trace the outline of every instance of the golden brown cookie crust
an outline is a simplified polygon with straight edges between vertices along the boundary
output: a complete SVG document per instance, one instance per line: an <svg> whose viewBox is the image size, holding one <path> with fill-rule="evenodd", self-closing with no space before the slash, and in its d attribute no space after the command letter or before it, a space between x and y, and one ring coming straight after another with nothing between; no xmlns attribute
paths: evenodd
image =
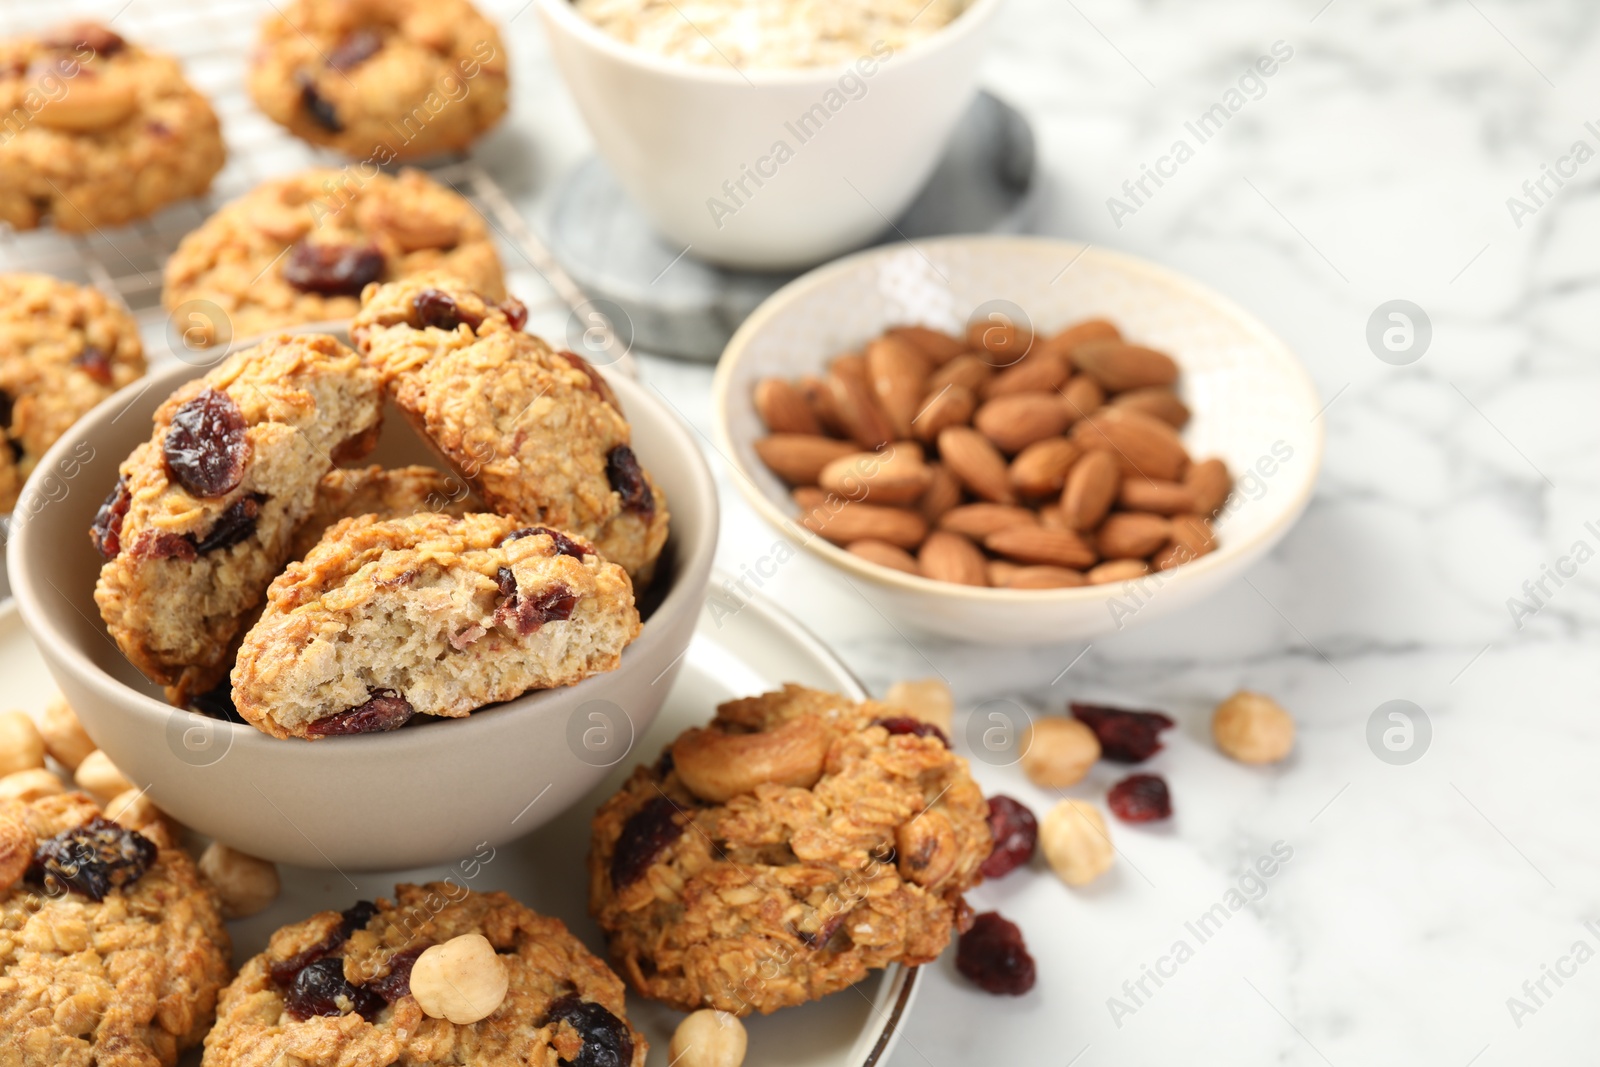
<svg viewBox="0 0 1600 1067"><path fill-rule="evenodd" d="M271 968L325 942L343 922L340 912L324 912L275 933L266 952L247 961L222 995L216 1026L205 1039L204 1067L265 1067L292 1062L309 1067L426 1067L445 1064L472 1067L531 1064L547 1067L579 1058L584 1042L568 1022L545 1022L557 1000L572 995L603 1008L626 1026L623 983L556 920L539 915L502 892L476 893L447 880L422 886L399 885L394 901L378 900L376 915L329 954L343 961L346 980L360 985L390 975L395 956L467 934L481 934L494 945L509 973L509 990L499 1009L480 1022L460 1026L424 1015L409 992L384 1006L369 1023L358 1014L297 1019L286 1010L283 987L273 980ZM648 1047L643 1037L628 1026L634 1049L630 1067L642 1067Z"/></svg>
<svg viewBox="0 0 1600 1067"><path fill-rule="evenodd" d="M335 468L323 476L312 511L296 532L290 559L302 560L329 529L343 519L369 515L382 519L391 519L424 512L433 512L456 516L486 509L461 479L432 467L414 466L388 469L375 465L358 469Z"/></svg>
<svg viewBox="0 0 1600 1067"><path fill-rule="evenodd" d="M225 151L217 118L207 100L187 83L175 59L145 50L96 24L79 24L40 35L0 41L0 220L25 231L49 223L63 231L79 233L147 217L163 206L204 193L224 163Z"/></svg>
<svg viewBox="0 0 1600 1067"><path fill-rule="evenodd" d="M779 692L723 704L708 731L692 731L679 740L774 735L778 730L821 732L822 776L809 786L766 783L717 805L695 797L670 758L639 768L593 818L589 902L621 972L642 994L688 1012L709 1006L741 1015L796 1005L842 989L893 962L915 965L934 960L968 913L961 894L981 880L979 867L992 848L985 799L966 766L938 737L893 733L876 722L897 717L892 708L789 685ZM638 849L652 823L658 834L666 817L678 830L656 854ZM931 839L935 830L945 837L938 870L917 866L928 858L911 843Z"/></svg>
<svg viewBox="0 0 1600 1067"><path fill-rule="evenodd" d="M253 98L267 115L302 139L382 164L462 150L497 123L506 110L508 85L506 54L497 29L468 0L294 0L266 19L248 82Z"/></svg>

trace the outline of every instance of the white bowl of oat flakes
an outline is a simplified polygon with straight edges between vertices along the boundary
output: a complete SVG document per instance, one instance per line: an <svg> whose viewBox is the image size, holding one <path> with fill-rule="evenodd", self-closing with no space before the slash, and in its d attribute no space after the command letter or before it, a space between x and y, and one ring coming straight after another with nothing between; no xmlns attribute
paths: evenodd
<svg viewBox="0 0 1600 1067"><path fill-rule="evenodd" d="M596 0L538 0L556 61L602 153L620 181L664 235L705 260L741 268L780 269L806 266L859 246L886 229L926 182L974 91L976 71L998 0Z"/></svg>

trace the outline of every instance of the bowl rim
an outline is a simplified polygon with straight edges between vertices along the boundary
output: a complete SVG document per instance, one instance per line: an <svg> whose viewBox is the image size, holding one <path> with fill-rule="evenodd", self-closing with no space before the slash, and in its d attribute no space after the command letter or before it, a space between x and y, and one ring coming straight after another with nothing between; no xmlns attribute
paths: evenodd
<svg viewBox="0 0 1600 1067"><path fill-rule="evenodd" d="M704 533L673 573L679 576L628 648L643 653L672 637L669 621L683 611L692 619L705 591L688 578L701 569L710 574L720 530L720 506L713 477L687 423L670 406L648 395L649 389L620 371L598 368L626 406L652 408L686 458L687 475L694 484L692 507L674 503L674 515L696 510ZM29 634L41 649L48 647L71 671L113 705L144 720L145 728L163 731L176 712L200 713L176 707L127 685L101 667L54 622L37 589L38 576L25 563L25 555L48 548L32 548L30 520L13 528L6 549L13 597ZM103 400L71 427L40 459L37 471L53 471L79 443L91 442L88 428L114 409L120 414L152 388L170 390L213 367L180 360L157 368ZM433 729L414 729L348 737L328 737L298 747L297 753L325 758L399 758L436 739ZM627 669L624 662L612 671L592 675L573 685L530 692L461 718L453 728L465 744L467 732L493 730L511 711L529 716L543 705L566 701L589 683L602 683ZM206 719L228 734L230 746L264 745L270 753L286 751L285 739L275 738L253 726L220 719ZM17 513L28 513L43 492L41 480L30 478L19 497ZM296 328L265 334L229 349L231 355L267 337L318 332ZM108 642L102 621L91 619ZM362 748L350 750L351 742L362 742ZM344 344L337 332L328 333Z"/></svg>
<svg viewBox="0 0 1600 1067"><path fill-rule="evenodd" d="M803 274L769 296L739 327L720 356L713 381L711 407L716 445L738 476L734 480L743 496L764 519L822 560L865 580L897 591L990 605L1093 604L1121 596L1125 587L1153 576L1103 584L1054 589L1013 589L960 585L909 574L858 557L805 528L763 494L739 453L730 424L733 380L753 338L794 301L875 259L899 253L910 242L896 242L847 255ZM916 241L918 250L963 247L1053 249L1080 267L1101 261L1186 291L1236 320L1293 370L1304 401L1320 414L1320 395L1307 367L1287 344L1254 315L1230 299L1178 271L1131 254L1064 239L1030 235L958 235ZM1314 492L1325 449L1325 429L1320 419L1312 420L1310 459L1301 486L1275 519L1246 540L1226 540L1213 552L1165 573L1168 581L1197 577L1228 567L1259 545L1274 543L1299 519Z"/></svg>
<svg viewBox="0 0 1600 1067"><path fill-rule="evenodd" d="M848 66L739 69L697 64L664 56L615 38L576 12L573 0L536 0L547 21L560 26L565 32L612 59L653 73L708 85L736 86L746 90L752 87L824 87L836 81ZM957 17L945 26L890 57L927 58L954 47L957 42L977 32L990 21L1004 0L969 0Z"/></svg>

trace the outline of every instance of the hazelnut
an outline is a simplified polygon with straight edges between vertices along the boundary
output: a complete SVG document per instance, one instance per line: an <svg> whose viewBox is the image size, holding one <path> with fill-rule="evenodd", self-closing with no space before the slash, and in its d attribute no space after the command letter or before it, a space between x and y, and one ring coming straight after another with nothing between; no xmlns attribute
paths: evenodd
<svg viewBox="0 0 1600 1067"><path fill-rule="evenodd" d="M0 711L0 776L45 767L45 744L32 718L21 710Z"/></svg>
<svg viewBox="0 0 1600 1067"><path fill-rule="evenodd" d="M224 917L230 919L244 918L258 913L273 903L280 893L280 879L276 864L235 850L215 840L202 853L198 861L198 868L202 877L216 892L220 900Z"/></svg>
<svg viewBox="0 0 1600 1067"><path fill-rule="evenodd" d="M726 1012L712 1009L701 1009L690 1014L679 1024L670 1042L669 1061L678 1067L740 1067L746 1055L747 1033L742 1023L737 1017Z"/></svg>
<svg viewBox="0 0 1600 1067"><path fill-rule="evenodd" d="M95 750L96 746L83 728L75 713L63 697L58 696L48 703L38 725L49 755L70 771L75 771L84 758Z"/></svg>
<svg viewBox="0 0 1600 1067"><path fill-rule="evenodd" d="M1294 720L1284 708L1268 696L1250 691L1239 691L1222 702L1215 709L1212 721L1212 731L1218 747L1228 756L1243 763L1260 764L1275 762L1287 756L1293 747L1295 731Z"/></svg>
<svg viewBox="0 0 1600 1067"><path fill-rule="evenodd" d="M20 810L0 811L0 894L4 893L21 880L30 864L36 849L35 837Z"/></svg>
<svg viewBox="0 0 1600 1067"><path fill-rule="evenodd" d="M136 830L159 821L164 817L162 813L149 798L146 791L134 788L119 793L104 805L104 817L126 828Z"/></svg>
<svg viewBox="0 0 1600 1067"><path fill-rule="evenodd" d="M1092 803L1065 798L1048 812L1040 824L1039 842L1052 868L1065 883L1072 886L1086 885L1112 867L1114 852L1103 815Z"/></svg>
<svg viewBox="0 0 1600 1067"><path fill-rule="evenodd" d="M1024 752L1020 762L1030 781L1042 788L1060 788L1075 784L1083 779L1090 768L1101 757L1101 747L1097 737L1089 727L1077 719L1061 717L1052 717L1035 720L1024 739Z"/></svg>
<svg viewBox="0 0 1600 1067"><path fill-rule="evenodd" d="M909 716L939 727L948 736L952 733L954 701L950 687L942 679L921 679L923 680L895 682L888 690L883 702L903 711Z"/></svg>
<svg viewBox="0 0 1600 1067"><path fill-rule="evenodd" d="M33 768L12 773L0 778L0 800L15 800L30 802L64 792L64 787L60 779L52 772L43 768Z"/></svg>
<svg viewBox="0 0 1600 1067"><path fill-rule="evenodd" d="M120 794L136 787L115 765L102 750L94 750L80 762L75 774L75 783L103 804Z"/></svg>
<svg viewBox="0 0 1600 1067"><path fill-rule="evenodd" d="M430 1017L445 1019L456 1025L468 1025L486 1018L499 1008L509 987L508 972L490 942L480 934L465 934L426 949L417 959L411 972L410 990L421 1010Z"/></svg>

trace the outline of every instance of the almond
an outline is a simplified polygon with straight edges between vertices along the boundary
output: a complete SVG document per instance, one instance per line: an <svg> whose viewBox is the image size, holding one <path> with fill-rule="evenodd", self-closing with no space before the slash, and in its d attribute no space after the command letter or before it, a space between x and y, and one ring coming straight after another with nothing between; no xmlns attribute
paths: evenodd
<svg viewBox="0 0 1600 1067"><path fill-rule="evenodd" d="M1232 479L1224 461L1214 458L1192 464L1185 474L1184 483L1194 495L1193 513L1208 517L1214 516L1224 505L1232 489Z"/></svg>
<svg viewBox="0 0 1600 1067"><path fill-rule="evenodd" d="M1098 525L1105 517L1117 495L1121 474L1117 460L1113 454L1105 451L1091 451L1084 455L1069 471L1061 497L1060 504L1066 524L1073 530L1086 531Z"/></svg>
<svg viewBox="0 0 1600 1067"><path fill-rule="evenodd" d="M1215 539L1208 522L1199 515L1190 514L1177 516L1171 520L1171 539L1168 544L1153 556L1151 562L1155 570L1162 571L1174 568L1211 552L1215 547Z"/></svg>
<svg viewBox="0 0 1600 1067"><path fill-rule="evenodd" d="M876 450L895 438L894 428L880 407L866 382L863 368L861 378L857 378L854 367L845 361L856 357L842 357L834 363L827 380L828 390L834 410L847 436L863 449Z"/></svg>
<svg viewBox="0 0 1600 1067"><path fill-rule="evenodd" d="M797 506L801 515L820 506L833 495L815 486L802 486L791 490L791 498Z"/></svg>
<svg viewBox="0 0 1600 1067"><path fill-rule="evenodd" d="M987 401L978 409L973 418L973 426L1005 453L1016 453L1032 443L1061 435L1066 430L1070 420L1055 394L1031 392L1004 396Z"/></svg>
<svg viewBox="0 0 1600 1067"><path fill-rule="evenodd" d="M805 396L798 387L786 380L778 378L768 378L758 383L754 392L755 407L770 432L815 435L822 435L822 427Z"/></svg>
<svg viewBox="0 0 1600 1067"><path fill-rule="evenodd" d="M991 354L990 364L999 367L1009 366L1023 358L1033 343L1033 335L1029 329L1016 325L1000 312L991 312L987 318L968 323L967 340L971 346Z"/></svg>
<svg viewBox="0 0 1600 1067"><path fill-rule="evenodd" d="M1073 426L1071 438L1087 450L1106 450L1116 457L1125 473L1139 474L1154 480L1177 480L1188 462L1188 456L1175 431L1164 422L1141 413L1124 409L1106 408Z"/></svg>
<svg viewBox="0 0 1600 1067"><path fill-rule="evenodd" d="M1046 343L1047 350L1069 354L1082 345L1102 341L1120 341L1122 338L1119 330L1114 324L1103 318L1095 318L1082 321L1066 328L1051 336Z"/></svg>
<svg viewBox="0 0 1600 1067"><path fill-rule="evenodd" d="M1161 516L1137 512L1120 512L1108 516L1096 533L1097 546L1102 559L1144 559L1167 543L1172 531L1172 522Z"/></svg>
<svg viewBox="0 0 1600 1067"><path fill-rule="evenodd" d="M967 538L949 531L937 530L928 534L919 551L917 559L923 575L934 580L977 586L987 586L986 561L981 551Z"/></svg>
<svg viewBox="0 0 1600 1067"><path fill-rule="evenodd" d="M1089 585L1113 584L1124 581L1134 580L1149 574L1149 566L1143 559L1118 559L1101 563L1090 569L1085 576Z"/></svg>
<svg viewBox="0 0 1600 1067"><path fill-rule="evenodd" d="M1183 482L1158 481L1140 477L1131 477L1123 480L1118 495L1118 503L1128 510L1167 515L1196 511L1194 492Z"/></svg>
<svg viewBox="0 0 1600 1067"><path fill-rule="evenodd" d="M804 515L801 521L806 528L836 544L845 545L862 540L880 540L901 548L910 549L920 544L927 532L927 523L918 513L910 510L842 500L832 496L828 501Z"/></svg>
<svg viewBox="0 0 1600 1067"><path fill-rule="evenodd" d="M858 451L851 443L816 435L794 434L776 434L753 442L757 454L770 469L790 485L814 485L822 470L828 463Z"/></svg>
<svg viewBox="0 0 1600 1067"><path fill-rule="evenodd" d="M871 386L879 407L888 418L898 438L910 438L912 431L911 421L920 409L930 367L927 359L909 343L893 337L882 337L871 342L867 348L866 363Z"/></svg>
<svg viewBox="0 0 1600 1067"><path fill-rule="evenodd" d="M831 436L842 437L847 434L833 404L831 392L823 379L815 376L804 376L797 381L796 386L824 431Z"/></svg>
<svg viewBox="0 0 1600 1067"><path fill-rule="evenodd" d="M970 421L977 404L976 398L969 388L955 384L949 384L923 401L921 409L911 419L911 428L917 439L932 444L941 431L951 426L965 425Z"/></svg>
<svg viewBox="0 0 1600 1067"><path fill-rule="evenodd" d="M1177 380L1180 368L1169 356L1155 350L1118 341L1098 341L1080 345L1073 350L1073 359L1076 366L1096 380L1103 388L1112 393L1152 386L1169 386Z"/></svg>
<svg viewBox="0 0 1600 1067"><path fill-rule="evenodd" d="M916 558L901 548L885 541L867 539L852 542L846 546L847 551L873 563L913 575L921 574Z"/></svg>
<svg viewBox="0 0 1600 1067"><path fill-rule="evenodd" d="M995 560L991 559L986 562L986 572L989 586L1000 588L1006 587L1011 576L1022 569L1019 565L1005 560Z"/></svg>
<svg viewBox="0 0 1600 1067"><path fill-rule="evenodd" d="M1112 406L1131 409L1157 418L1179 430L1186 425L1191 415L1188 408L1171 388L1163 387L1145 387L1118 394L1112 401Z"/></svg>
<svg viewBox="0 0 1600 1067"><path fill-rule="evenodd" d="M942 461L955 477L973 494L987 501L1007 504L1014 503L1015 497L1010 487L1006 462L986 436L969 427L948 427L940 433L937 440Z"/></svg>
<svg viewBox="0 0 1600 1067"><path fill-rule="evenodd" d="M1006 587L1016 589L1041 589L1078 587L1087 584L1085 576L1081 571L1063 567L1044 565L1031 565L1017 568L1009 573Z"/></svg>
<svg viewBox="0 0 1600 1067"><path fill-rule="evenodd" d="M1083 454L1082 449L1066 437L1057 436L1034 442L1023 449L1015 458L1010 467L1011 482L1018 494L1025 497L1042 497L1055 495L1063 489L1069 469Z"/></svg>
<svg viewBox="0 0 1600 1067"><path fill-rule="evenodd" d="M1095 381L1086 375L1080 374L1069 380L1060 390L1063 406L1070 420L1074 422L1090 417L1103 406L1105 401L1105 393Z"/></svg>
<svg viewBox="0 0 1600 1067"><path fill-rule="evenodd" d="M936 393L950 385L959 385L977 394L994 375L993 369L980 357L974 354L963 354L945 364L931 374L925 384L930 395Z"/></svg>
<svg viewBox="0 0 1600 1067"><path fill-rule="evenodd" d="M951 508L942 515L938 522L939 528L964 535L979 542L994 532L1014 526L1036 526L1040 523L1034 512L1019 506L988 503L973 503Z"/></svg>
<svg viewBox="0 0 1600 1067"><path fill-rule="evenodd" d="M963 340L934 329L922 326L902 326L889 328L888 335L907 342L917 349L933 364L941 365L967 351L969 347Z"/></svg>
<svg viewBox="0 0 1600 1067"><path fill-rule="evenodd" d="M846 353L836 357L828 363L829 375L836 375L858 383L864 387L870 388L869 377L867 373L864 355L856 353Z"/></svg>
<svg viewBox="0 0 1600 1067"><path fill-rule="evenodd" d="M997 373L984 388L984 397L989 398L1031 392L1055 392L1067 381L1069 374L1068 364L1058 356L1032 354L1021 362Z"/></svg>
<svg viewBox="0 0 1600 1067"><path fill-rule="evenodd" d="M917 506L919 511L929 523L937 523L941 517L961 503L962 493L959 481L941 464L929 464L930 476L930 484Z"/></svg>
<svg viewBox="0 0 1600 1067"><path fill-rule="evenodd" d="M832 461L820 472L817 480L820 487L849 500L889 505L907 505L918 501L932 482L932 474L924 460L920 445L913 442L901 442L875 452L855 452Z"/></svg>
<svg viewBox="0 0 1600 1067"><path fill-rule="evenodd" d="M1079 570L1093 565L1097 560L1096 552L1084 539L1071 531L1046 529L1042 527L1017 525L997 531L984 538L984 546L993 552L1017 562L1031 564L1044 564Z"/></svg>
<svg viewBox="0 0 1600 1067"><path fill-rule="evenodd" d="M1036 510L1040 525L1047 529L1068 530L1075 530L1069 522L1066 513L1058 503L1042 505Z"/></svg>

